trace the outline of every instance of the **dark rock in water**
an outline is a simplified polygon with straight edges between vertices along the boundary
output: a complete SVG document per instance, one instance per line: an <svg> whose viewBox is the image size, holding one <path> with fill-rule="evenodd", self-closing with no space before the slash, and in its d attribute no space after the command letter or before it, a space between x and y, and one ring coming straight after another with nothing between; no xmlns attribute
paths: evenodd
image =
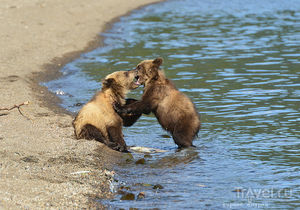
<svg viewBox="0 0 300 210"><path fill-rule="evenodd" d="M146 183L135 183L134 186L139 186L150 187L153 185Z"/></svg>
<svg viewBox="0 0 300 210"><path fill-rule="evenodd" d="M140 192L137 197L137 199L141 199L145 198L145 192Z"/></svg>
<svg viewBox="0 0 300 210"><path fill-rule="evenodd" d="M132 188L128 186L122 186L118 189L124 190L122 189L129 190Z"/></svg>
<svg viewBox="0 0 300 210"><path fill-rule="evenodd" d="M123 156L124 158L129 159L133 159L133 155L130 153L124 153Z"/></svg>
<svg viewBox="0 0 300 210"><path fill-rule="evenodd" d="M132 163L130 162L134 161L133 155L130 153L124 153L123 155L123 159L124 158L126 163Z"/></svg>
<svg viewBox="0 0 300 210"><path fill-rule="evenodd" d="M150 154L146 154L145 153L144 158L151 158L152 156Z"/></svg>
<svg viewBox="0 0 300 210"><path fill-rule="evenodd" d="M163 189L165 187L161 186L163 185L157 184L153 186L153 189Z"/></svg>
<svg viewBox="0 0 300 210"><path fill-rule="evenodd" d="M125 193L121 198L121 200L135 200L135 195L132 193Z"/></svg>
<svg viewBox="0 0 300 210"><path fill-rule="evenodd" d="M78 103L74 104L74 106L79 107L84 105L84 103Z"/></svg>
<svg viewBox="0 0 300 210"><path fill-rule="evenodd" d="M126 163L131 163L132 161L132 159L126 159Z"/></svg>
<svg viewBox="0 0 300 210"><path fill-rule="evenodd" d="M134 163L137 164L145 164L145 160L146 159L142 158L138 160Z"/></svg>

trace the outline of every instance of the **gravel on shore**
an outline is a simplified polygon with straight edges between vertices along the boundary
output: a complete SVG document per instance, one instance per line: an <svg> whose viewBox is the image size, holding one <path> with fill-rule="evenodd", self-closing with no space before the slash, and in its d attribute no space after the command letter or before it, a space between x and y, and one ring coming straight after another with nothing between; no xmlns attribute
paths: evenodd
<svg viewBox="0 0 300 210"><path fill-rule="evenodd" d="M103 208L96 200L100 198L110 197L109 183L112 178L112 165L121 160L123 154L110 150L96 141L76 140L73 134L73 129L71 124L73 117L57 106L58 98L39 85L39 82L59 77L59 69L66 63L79 56L82 52L91 50L101 45L101 41L98 34L106 28L108 24L120 16L140 6L160 1L158 0L100 0L63 0L0 0L0 108L8 108L14 105L29 101L29 104L20 107L21 114L17 108L8 111L0 110L0 209L15 209L26 208L31 209L54 208Z"/></svg>

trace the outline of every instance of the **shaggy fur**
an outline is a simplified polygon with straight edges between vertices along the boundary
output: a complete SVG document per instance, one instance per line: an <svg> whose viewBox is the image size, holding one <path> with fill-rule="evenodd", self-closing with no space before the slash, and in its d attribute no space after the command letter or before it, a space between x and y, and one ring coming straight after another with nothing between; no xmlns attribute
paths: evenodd
<svg viewBox="0 0 300 210"><path fill-rule="evenodd" d="M163 61L160 57L154 60L146 60L140 63L136 68L137 74L137 85L144 85L144 92L141 100L124 106L115 103L115 110L119 113L148 114L153 111L158 121L164 129L170 132L175 142L179 148L192 146L192 141L197 134L201 126L199 114L198 114L192 101L185 95L176 89L173 83L164 76L163 72L159 68Z"/></svg>
<svg viewBox="0 0 300 210"><path fill-rule="evenodd" d="M135 84L134 80L136 73L133 71L117 71L105 77L102 86L102 90L95 94L93 98L86 104L82 108L77 115L73 122L73 126L75 130L76 139L84 138L85 139L94 139L103 143L115 150L123 152L127 152L127 147L123 138L122 125L129 126L133 124L142 114L133 115L135 114L120 114L116 113L113 107L114 102L122 105L129 104L137 100L131 99L125 100L125 96L128 91L139 87Z"/></svg>

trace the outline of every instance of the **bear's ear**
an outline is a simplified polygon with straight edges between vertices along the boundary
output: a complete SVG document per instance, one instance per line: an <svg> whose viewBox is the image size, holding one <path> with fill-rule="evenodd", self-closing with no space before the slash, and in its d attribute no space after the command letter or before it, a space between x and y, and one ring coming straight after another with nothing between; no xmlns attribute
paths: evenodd
<svg viewBox="0 0 300 210"><path fill-rule="evenodd" d="M115 79L111 78L107 78L109 79L105 79L103 82L103 87L107 87L108 88L112 86L113 84L114 82L115 84Z"/></svg>
<svg viewBox="0 0 300 210"><path fill-rule="evenodd" d="M158 67L163 63L163 59L160 57L156 58L153 62L153 64L154 64Z"/></svg>

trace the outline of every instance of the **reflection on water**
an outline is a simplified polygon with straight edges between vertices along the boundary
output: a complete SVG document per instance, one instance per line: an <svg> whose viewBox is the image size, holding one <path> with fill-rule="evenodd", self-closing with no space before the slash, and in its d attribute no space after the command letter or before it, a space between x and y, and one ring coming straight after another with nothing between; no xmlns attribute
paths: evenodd
<svg viewBox="0 0 300 210"><path fill-rule="evenodd" d="M112 29L104 34L106 46L84 55L79 59L63 67L64 76L60 79L46 84L52 92L63 93L58 95L63 99L63 106L70 111L76 111L80 108L76 104L86 102L100 86L100 80L113 71L131 69L141 60L160 56L166 58L163 66L167 77L171 78L180 90L191 97L200 113L203 126L195 143L196 149L176 152L176 146L161 128L153 115L145 116L132 127L124 129L126 144L158 148L169 152L147 155L133 153L134 159L116 168L124 185L132 186L131 190L136 194L141 191L146 192L146 198L136 201L121 201L119 196L107 204L112 207L163 208L193 208L224 209L232 207L248 209L277 207L283 209L300 207L300 147L299 130L300 112L300 2L296 0L283 1L277 0L259 0L234 1L216 0L211 1L197 0L177 0L153 5L137 11L115 24ZM136 98L141 97L141 88L130 94ZM145 158L145 164L134 164L140 158ZM152 189L154 184L161 184L163 189Z"/></svg>

